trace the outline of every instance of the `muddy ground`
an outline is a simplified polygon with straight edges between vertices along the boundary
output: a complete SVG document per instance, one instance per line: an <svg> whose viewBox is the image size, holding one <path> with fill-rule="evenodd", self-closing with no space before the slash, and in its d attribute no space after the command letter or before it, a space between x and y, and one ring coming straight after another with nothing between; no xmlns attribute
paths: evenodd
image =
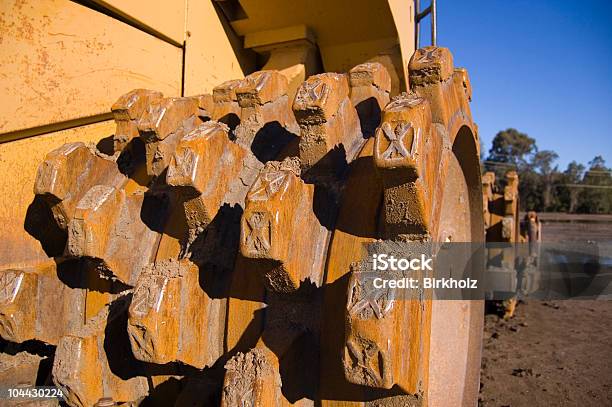
<svg viewBox="0 0 612 407"><path fill-rule="evenodd" d="M480 406L513 406L612 406L612 301L588 301L582 300L542 301L532 300L519 304L514 318L506 322L495 315L486 315L482 360Z"/></svg>

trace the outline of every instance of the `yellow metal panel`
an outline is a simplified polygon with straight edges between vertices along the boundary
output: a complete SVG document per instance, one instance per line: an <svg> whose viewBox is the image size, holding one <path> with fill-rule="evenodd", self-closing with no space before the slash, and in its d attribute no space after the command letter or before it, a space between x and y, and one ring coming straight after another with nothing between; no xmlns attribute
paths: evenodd
<svg viewBox="0 0 612 407"><path fill-rule="evenodd" d="M12 132L0 134L0 143L3 143L25 138L62 130L64 129L77 127L112 119L112 112L109 112L91 116L60 122L48 124L36 127L32 127L24 130L20 130Z"/></svg>
<svg viewBox="0 0 612 407"><path fill-rule="evenodd" d="M280 33L302 26L313 32L321 54L324 70L340 72L347 71L356 65L373 59L381 54L390 55L396 53L395 49L401 49L401 58L398 51L398 62L403 61L403 66L396 66L397 76L401 81L395 87L401 89L407 89L406 66L414 50L414 0L338 0L334 1L322 0L296 1L274 0L239 0L247 17L239 20L232 21L231 25L238 34L245 36L245 46L251 47L261 42L269 42Z"/></svg>
<svg viewBox="0 0 612 407"><path fill-rule="evenodd" d="M182 50L135 28L102 14L67 0L2 0L0 4L0 42L0 65L2 69L0 84L2 99L0 106L0 133L4 133L107 113L113 102L122 94L134 88L150 88L159 90L170 96L180 95L181 88Z"/></svg>
<svg viewBox="0 0 612 407"><path fill-rule="evenodd" d="M397 33L387 0L337 0L333 1L325 0L297 1L275 0L240 0L241 5L248 17L245 19L233 21L232 26L240 36L249 33L283 28L289 26L304 24L314 31L319 44L325 46L333 44L351 43L371 40L381 38L396 37Z"/></svg>
<svg viewBox="0 0 612 407"><path fill-rule="evenodd" d="M307 40L315 44L316 40L308 27L302 24L273 30L264 31L249 33L245 36L244 43L245 48L252 48L263 47L291 41L302 40Z"/></svg>
<svg viewBox="0 0 612 407"><path fill-rule="evenodd" d="M188 0L187 35L186 41L184 89L186 96L212 92L212 88L227 80L241 78L255 69L254 61L245 61L249 57L242 53L242 42L228 29L227 33L211 1ZM241 64L246 67L244 73ZM233 46L237 49L235 53Z"/></svg>
<svg viewBox="0 0 612 407"><path fill-rule="evenodd" d="M369 41L340 44L335 44L319 47L323 61L325 71L347 72L353 67L359 64L367 61L384 52L392 49L397 42L395 37L379 39Z"/></svg>
<svg viewBox="0 0 612 407"><path fill-rule="evenodd" d="M175 43L182 44L184 40L185 32L185 22L186 0L92 0L97 4L104 8L112 11L131 21L137 25L146 27L169 38Z"/></svg>
<svg viewBox="0 0 612 407"><path fill-rule="evenodd" d="M113 134L116 126L112 120L15 141L8 143L0 144L0 195L0 253L0 268L10 264L15 266L33 264L47 258L39 242L25 231L24 226L28 207L32 202L34 197L33 188L38 166L48 152L68 142L81 141L91 141L96 142Z"/></svg>
<svg viewBox="0 0 612 407"><path fill-rule="evenodd" d="M403 76L405 83L408 84L408 74L407 69L408 63L415 50L415 23L414 18L415 8L414 1L398 0L388 0L389 5L397 29L402 60Z"/></svg>

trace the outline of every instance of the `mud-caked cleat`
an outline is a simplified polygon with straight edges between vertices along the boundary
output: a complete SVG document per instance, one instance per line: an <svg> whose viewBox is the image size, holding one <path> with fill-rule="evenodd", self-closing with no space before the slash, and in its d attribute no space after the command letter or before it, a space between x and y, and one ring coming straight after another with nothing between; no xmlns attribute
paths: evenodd
<svg viewBox="0 0 612 407"><path fill-rule="evenodd" d="M227 362L225 366L225 376L223 385L221 407L244 406L260 406L281 407L283 399L281 391L281 381L277 359L269 350L255 348L246 353L239 353Z"/></svg>
<svg viewBox="0 0 612 407"><path fill-rule="evenodd" d="M375 388L389 389L396 385L411 395L418 392L424 362L419 354L426 339L422 310L423 306L416 289L412 294L399 294L401 290L388 288L376 289L372 283L372 270L363 262L352 264L347 294L345 343L342 357L346 381L359 385Z"/></svg>
<svg viewBox="0 0 612 407"><path fill-rule="evenodd" d="M212 298L200 288L199 268L187 260L166 260L147 267L140 275L135 287L129 311L128 328L132 351L137 359L146 362L160 364L178 362L201 369L214 363L223 353L224 326L223 321L226 305L226 299ZM181 313L176 314L176 304L181 304Z"/></svg>
<svg viewBox="0 0 612 407"><path fill-rule="evenodd" d="M52 371L54 384L62 390L64 397L69 405L81 407L93 406L100 398L109 397L116 401L129 402L141 399L149 393L148 379L144 375L144 367L132 357L128 344L112 342L125 327L127 297L121 297L105 307L95 316L86 323L82 329L61 338L57 346Z"/></svg>
<svg viewBox="0 0 612 407"><path fill-rule="evenodd" d="M401 235L408 237L418 235L425 236L431 233L431 222L438 165L442 154L442 140L436 136L435 129L431 122L430 104L424 99L411 94L404 94L395 98L388 104L383 113L383 121L376 133L374 148L374 161L381 174L385 186L383 203L384 207L383 220L385 236L390 237Z"/></svg>
<svg viewBox="0 0 612 407"><path fill-rule="evenodd" d="M214 99L212 94L201 94L203 95L193 96L193 98L197 99L198 103L198 117L204 122L212 120L213 116L214 108Z"/></svg>
<svg viewBox="0 0 612 407"><path fill-rule="evenodd" d="M69 287L58 278L56 264L52 262L32 268L12 268L0 270L0 336L6 340L18 343L34 340L51 345L56 345L60 337L72 328L79 325L84 305L85 296L83 290Z"/></svg>
<svg viewBox="0 0 612 407"><path fill-rule="evenodd" d="M293 103L293 111L300 127L299 155L302 165L302 171L321 175L328 175L338 171L339 163L352 162L364 142L357 113L349 97L349 85L347 75L334 73L326 73L312 76L299 87Z"/></svg>
<svg viewBox="0 0 612 407"><path fill-rule="evenodd" d="M150 103L138 122L139 135L145 144L147 174L151 176L160 176L168 165L177 143L186 134L203 122L198 116L199 112L199 100L195 98L184 97L182 98L163 98Z"/></svg>
<svg viewBox="0 0 612 407"><path fill-rule="evenodd" d="M327 243L328 232L319 222L313 208L314 186L306 183L299 177L300 172L298 160L289 158L281 162L268 162L261 172L247 195L246 206L242 217L240 247L242 255L248 258L259 259L270 266L266 276L271 287L276 291L284 292L296 290L306 279L318 285L321 285L324 262L320 248ZM305 258L311 259L304 263Z"/></svg>
<svg viewBox="0 0 612 407"><path fill-rule="evenodd" d="M24 387L31 387L36 386L38 373L43 365L49 362L49 358L24 351L19 351L14 353L0 353L0 382L4 386L13 388ZM9 401L6 405L15 405Z"/></svg>
<svg viewBox="0 0 612 407"><path fill-rule="evenodd" d="M80 200L90 188L97 184L120 185L124 182L125 178L119 171L115 162L111 159L103 156L96 151L94 147L81 142L77 142L64 145L47 154L44 161L39 165L33 192L43 199L50 208L55 221L60 229L66 230L68 225L74 214L75 208Z"/></svg>
<svg viewBox="0 0 612 407"><path fill-rule="evenodd" d="M135 89L121 96L113 105L111 109L116 125L115 133L113 137L114 151L117 152L122 151L130 142L133 139L139 135L138 128L138 121L149 105L156 102L162 98L163 94L157 91L142 89Z"/></svg>
<svg viewBox="0 0 612 407"><path fill-rule="evenodd" d="M409 62L410 89L419 96L428 100L431 107L432 121L446 129L451 145L463 124L473 129L474 125L471 119L471 113L469 105L471 98L471 87L466 69L459 68L454 69L452 53L446 48L429 46L417 50Z"/></svg>
<svg viewBox="0 0 612 407"><path fill-rule="evenodd" d="M242 85L243 79L236 79L227 81L215 87L212 92L213 104L211 119L226 124L230 129L233 132L240 122L241 110L242 110L238 103L238 99L236 93L236 89Z"/></svg>
<svg viewBox="0 0 612 407"><path fill-rule="evenodd" d="M287 93L287 78L277 70L255 72L246 77L235 90L238 102L241 109L240 118L240 125L235 128L235 134L237 143L251 150L262 163L275 159L290 143L294 142L299 134L299 128L291 111L289 99Z"/></svg>
<svg viewBox="0 0 612 407"><path fill-rule="evenodd" d="M171 158L166 177L166 183L176 195L185 212L185 216L189 230L189 241L191 241L211 223L224 203L233 204L243 204L247 188L244 183L254 177L247 172L256 173L261 165L250 151L230 139L228 126L215 121L209 121L197 127L180 140Z"/></svg>
<svg viewBox="0 0 612 407"><path fill-rule="evenodd" d="M485 228L486 230L491 224L491 213L489 210L489 205L494 199L495 173L491 172L486 172L482 177L483 201L483 212Z"/></svg>
<svg viewBox="0 0 612 407"><path fill-rule="evenodd" d="M390 100L391 79L387 70L382 64L375 62L370 62L358 65L351 69L349 73L350 93L350 99L358 114L361 125L361 129L364 137L371 137L381 121L381 112Z"/></svg>
<svg viewBox="0 0 612 407"><path fill-rule="evenodd" d="M115 278L124 283L133 286L142 267L152 261L159 234L148 226L143 219L142 213L145 196L141 191L127 194L125 190L105 185L96 185L88 190L76 207L74 216L68 227L68 239L66 252L69 257L89 258L99 263L99 271L102 276Z"/></svg>

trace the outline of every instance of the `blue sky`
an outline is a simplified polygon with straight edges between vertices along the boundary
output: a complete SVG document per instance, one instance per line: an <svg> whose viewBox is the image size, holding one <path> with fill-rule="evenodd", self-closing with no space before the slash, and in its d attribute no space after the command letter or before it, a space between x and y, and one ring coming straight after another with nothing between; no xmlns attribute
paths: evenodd
<svg viewBox="0 0 612 407"><path fill-rule="evenodd" d="M558 166L563 170L572 159L585 164L596 155L602 155L606 160L608 167L612 167L612 0L575 1L563 0L504 1L500 0L438 0L438 45L450 48L454 56L455 65L468 68L473 89L472 112L478 125L485 150L489 149L492 138L500 130L513 127L535 138L539 149L551 149L559 154ZM422 27L421 44L429 44L429 26Z"/></svg>

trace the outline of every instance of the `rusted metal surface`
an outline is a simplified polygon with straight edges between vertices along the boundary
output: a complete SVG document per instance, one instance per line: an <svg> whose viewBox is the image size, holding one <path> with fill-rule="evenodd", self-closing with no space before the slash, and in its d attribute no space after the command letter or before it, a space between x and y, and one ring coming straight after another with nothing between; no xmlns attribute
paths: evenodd
<svg viewBox="0 0 612 407"><path fill-rule="evenodd" d="M74 143L52 152L41 165L34 190L47 207L49 220L66 241L46 269L5 269L0 276L8 289L0 301L0 335L13 342L32 340L56 346L52 380L66 392L68 404L78 406L165 400L162 404L191 400L201 405L313 406L420 405L466 405L474 403L478 386L480 303L436 304L429 296L371 304L360 297L358 273L365 255L363 244L380 239L400 241L476 241L482 238L482 195L475 133L468 106L469 84L465 70L454 69L449 50L431 47L417 52L410 63L411 91L390 99L391 77L382 64L369 62L353 68L348 74L327 73L309 77L290 100L287 79L277 71L263 71L217 86L210 95L166 99L158 92L139 89L122 96L112 108L117 127L112 151L102 152L94 146ZM46 317L53 308L42 293L52 291L74 305Z"/></svg>
<svg viewBox="0 0 612 407"><path fill-rule="evenodd" d="M260 71L247 76L235 89L238 104L241 108L240 121L234 132L237 143L251 150L259 161L265 162L276 158L282 150L296 138L299 133L297 124L291 111L289 98L287 94L288 86L287 79L277 71Z"/></svg>
<svg viewBox="0 0 612 407"><path fill-rule="evenodd" d="M210 298L198 285L198 267L187 260L180 261L163 261L144 270L140 275L134 290L129 310L128 330L132 351L137 359L147 362L160 364L178 362L199 368L212 365L223 353L223 330L214 325L214 321L221 321L225 315L224 302ZM176 304L182 304L180 314L176 313Z"/></svg>
<svg viewBox="0 0 612 407"><path fill-rule="evenodd" d="M35 384L37 375L41 364L45 358L25 351L13 353L0 353L0 381L4 386L11 387L16 387L26 385L31 386Z"/></svg>
<svg viewBox="0 0 612 407"><path fill-rule="evenodd" d="M271 352L256 348L244 354L239 353L225 365L226 373L224 381L221 405L225 407L245 405L280 407L284 404L281 389L281 378L279 373L278 362Z"/></svg>
<svg viewBox="0 0 612 407"><path fill-rule="evenodd" d="M35 196L34 187L39 166L49 152L69 143L95 143L112 135L116 125L112 120L100 123L52 133L34 138L28 138L7 143L0 144L0 168L4 175L0 180L0 188L3 198L0 202L0 221L3 226L3 243L0 247L0 268L15 267L34 267L39 263L49 261L49 256L56 255L64 249L63 238L50 239L42 236L58 236L64 233L57 229L54 217L49 215L49 207L41 198Z"/></svg>
<svg viewBox="0 0 612 407"><path fill-rule="evenodd" d="M55 384L62 389L67 402L73 406L91 406L105 396L117 401L134 401L145 397L149 390L147 379L144 375L145 368L133 359L125 343L119 340L121 331L125 329L124 317L127 298L119 298L105 307L80 330L62 337L57 345L53 367L53 379Z"/></svg>
<svg viewBox="0 0 612 407"><path fill-rule="evenodd" d="M491 172L485 173L483 177L483 204L487 204L483 212L485 217L486 233L486 242L501 242L516 243L522 241L526 241L521 235L519 213L518 176L515 171L510 171L506 174L503 189L498 191L495 185L495 174ZM492 265L502 268L514 269L515 263L515 253L511 250L500 250L493 248L488 251L490 262L495 258L497 263Z"/></svg>
<svg viewBox="0 0 612 407"><path fill-rule="evenodd" d="M85 293L83 289L70 287L58 278L57 273L63 273L69 269L70 265L61 265L57 267L55 263L50 263L34 269L27 268L17 269L7 269L0 271L0 284L3 288L0 297L0 336L6 340L17 343L34 340L56 346L60 337L71 330L79 328L82 324L82 316L85 311Z"/></svg>
<svg viewBox="0 0 612 407"><path fill-rule="evenodd" d="M228 127L221 123L210 121L199 126L184 137L178 144L173 154L166 175L166 183L172 190L177 203L184 207L185 219L189 230L188 243L192 244L200 233L214 220L223 204L230 201L228 195L235 194L243 198L246 188L239 180L245 164L249 162L255 166L255 161L249 151L230 140Z"/></svg>
<svg viewBox="0 0 612 407"><path fill-rule="evenodd" d="M526 217L526 230L524 235L521 230L521 220L519 216L519 196L518 191L519 181L518 174L514 171L510 171L505 174L503 190L498 190L495 184L495 176L494 172L488 172L483 175L483 212L485 220L487 242L499 242L514 243L530 241L530 234L534 242L539 240L540 228L535 215ZM517 261L517 251L497 248L489 248L488 253L487 265L489 273L497 273L490 278L507 275L513 280L516 273ZM515 293L509 292L507 293L498 293L498 296L507 296L504 301L493 301L494 305L503 309L503 318L510 319L514 314L518 299Z"/></svg>
<svg viewBox="0 0 612 407"><path fill-rule="evenodd" d="M266 279L273 289L280 292L297 290L302 282L307 280L320 286L322 281L324 261L324 249L327 243L328 234L317 218L313 208L314 186L304 183L300 178L299 161L291 159L287 159L281 162L268 162L260 174L247 195L246 203L241 226L241 253L245 258L261 259L264 263ZM287 235L301 236L305 244L295 244L295 240L286 238ZM310 259L306 263L303 259Z"/></svg>
<svg viewBox="0 0 612 407"><path fill-rule="evenodd" d="M120 151L134 138L138 136L138 121L150 104L162 98L162 93L143 89L136 89L122 96L111 108L112 113L117 126L113 139L114 143L114 151Z"/></svg>
<svg viewBox="0 0 612 407"><path fill-rule="evenodd" d="M236 92L236 88L241 85L242 80L229 80L215 87L212 92L213 102L212 119L224 123L229 126L232 130L236 127L240 120L239 120L241 109L238 103Z"/></svg>
<svg viewBox="0 0 612 407"><path fill-rule="evenodd" d="M520 221L519 216L519 199L518 190L519 180L516 171L509 171L505 176L505 182L502 190L498 191L495 184L495 174L492 172L488 172L483 175L483 202L486 230L486 239L490 242L519 242L521 238L519 225Z"/></svg>
<svg viewBox="0 0 612 407"><path fill-rule="evenodd" d="M19 132L26 133L33 128L35 134L45 133L44 127L56 124L62 129L62 123L88 118L98 121L108 119L108 107L118 95L133 88L151 86L159 89L168 95L179 96L181 89L182 49L96 11L67 0L25 1L10 0L0 3L0 12L3 17L0 23L0 29L3 33L3 51L0 58L4 74L0 82L4 92L3 104L0 108L0 134L9 133L17 137L23 137Z"/></svg>
<svg viewBox="0 0 612 407"><path fill-rule="evenodd" d="M362 132L365 137L370 137L380 122L380 114L390 99L391 83L391 79L388 72L383 65L377 62L371 62L358 65L349 71L350 91L350 99L359 116Z"/></svg>
<svg viewBox="0 0 612 407"><path fill-rule="evenodd" d="M179 140L201 123L198 114L199 100L195 98L166 98L156 100L148 106L147 110L143 113L138 122L138 129L140 137L145 144L147 175L152 176L160 176L166 168Z"/></svg>
<svg viewBox="0 0 612 407"><path fill-rule="evenodd" d="M298 89L293 105L293 111L300 125L300 137L299 154L302 165L303 171L313 170L319 172L326 172L333 171L333 167L340 158L350 162L358 152L363 142L363 138L359 136L360 131L358 118L353 105L349 98L349 83L346 75L326 73L312 76L305 81ZM332 154L335 149L338 154Z"/></svg>

